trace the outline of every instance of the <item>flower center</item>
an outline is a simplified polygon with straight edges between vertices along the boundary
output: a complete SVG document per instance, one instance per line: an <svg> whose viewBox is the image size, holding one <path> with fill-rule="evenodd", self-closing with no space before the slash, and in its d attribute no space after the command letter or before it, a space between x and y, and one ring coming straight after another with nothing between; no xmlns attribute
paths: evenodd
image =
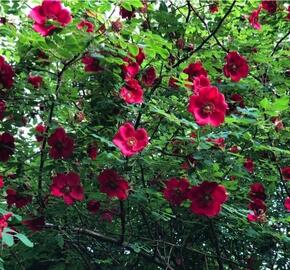
<svg viewBox="0 0 290 270"><path fill-rule="evenodd" d="M62 142L58 141L57 141L55 145L55 148L59 151L61 151L63 149L63 145Z"/></svg>
<svg viewBox="0 0 290 270"><path fill-rule="evenodd" d="M136 138L134 137L129 137L127 140L127 145L131 147L135 146L137 142Z"/></svg>
<svg viewBox="0 0 290 270"><path fill-rule="evenodd" d="M68 194L72 191L71 190L70 186L65 186L62 190L63 193Z"/></svg>
<svg viewBox="0 0 290 270"><path fill-rule="evenodd" d="M214 113L213 112L215 108L213 104L212 103L208 103L204 105L203 110L202 108L203 113L208 114Z"/></svg>

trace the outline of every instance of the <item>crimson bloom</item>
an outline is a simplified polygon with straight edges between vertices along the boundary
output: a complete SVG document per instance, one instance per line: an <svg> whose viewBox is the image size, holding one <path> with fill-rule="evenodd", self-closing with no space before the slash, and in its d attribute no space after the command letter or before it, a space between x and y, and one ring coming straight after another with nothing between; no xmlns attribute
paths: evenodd
<svg viewBox="0 0 290 270"><path fill-rule="evenodd" d="M94 32L94 28L95 28L94 24L86 20L82 20L77 26L78 29L80 30L84 28L86 28L86 32L91 33L89 32Z"/></svg>
<svg viewBox="0 0 290 270"><path fill-rule="evenodd" d="M18 193L16 190L11 189L7 189L6 192L6 200L8 205L11 206L15 205L17 207L15 208L20 208L24 207L28 204L32 202L32 198L30 195L26 195Z"/></svg>
<svg viewBox="0 0 290 270"><path fill-rule="evenodd" d="M153 86L154 83L156 79L156 71L154 67L150 67L146 69L142 77L142 82L143 82L145 86L149 87Z"/></svg>
<svg viewBox="0 0 290 270"><path fill-rule="evenodd" d="M228 197L225 187L215 182L204 181L204 182L197 186L193 186L189 193L189 198L191 201L191 210L194 214L207 216L208 217L214 217L220 213L222 204L226 201Z"/></svg>
<svg viewBox="0 0 290 270"><path fill-rule="evenodd" d="M2 237L2 233L5 228L8 227L8 221L13 215L12 213L8 213L4 215L0 218L0 240Z"/></svg>
<svg viewBox="0 0 290 270"><path fill-rule="evenodd" d="M0 56L0 89L3 88L10 89L12 86L14 81L13 78L15 74L12 68L5 60L3 56Z"/></svg>
<svg viewBox="0 0 290 270"><path fill-rule="evenodd" d="M93 200L88 201L87 206L88 211L92 213L92 214L96 214L99 211L100 207L100 202L96 200L92 199Z"/></svg>
<svg viewBox="0 0 290 270"><path fill-rule="evenodd" d="M245 106L243 97L239 94L236 93L231 95L231 100L234 104L236 106L240 106L238 107L244 108Z"/></svg>
<svg viewBox="0 0 290 270"><path fill-rule="evenodd" d="M206 76L207 78L207 72L202 65L202 64L199 60L198 62L192 63L187 66L183 71L184 73L188 74L188 78L191 80L195 77L202 75Z"/></svg>
<svg viewBox="0 0 290 270"><path fill-rule="evenodd" d="M98 72L103 70L98 59L87 55L83 57L82 58L82 63L83 63L85 67L85 71L88 72Z"/></svg>
<svg viewBox="0 0 290 270"><path fill-rule="evenodd" d="M104 169L98 178L100 186L100 190L102 193L106 193L110 198L114 198L115 197L121 200L124 200L128 198L129 185L127 181L115 171L111 169Z"/></svg>
<svg viewBox="0 0 290 270"><path fill-rule="evenodd" d="M6 102L5 101L0 99L0 119L1 121L4 117L4 114L6 110Z"/></svg>
<svg viewBox="0 0 290 270"><path fill-rule="evenodd" d="M166 187L163 191L163 195L164 197L170 204L178 206L184 201L188 198L187 197L189 189L189 183L187 179L183 178L177 179L179 178L174 178L167 180L165 183Z"/></svg>
<svg viewBox="0 0 290 270"><path fill-rule="evenodd" d="M209 138L205 141L207 141L214 144L215 146L221 149L223 149L225 146L225 138L221 138L223 137L219 138Z"/></svg>
<svg viewBox="0 0 290 270"><path fill-rule="evenodd" d="M73 172L68 172L70 173L59 173L52 179L53 181L51 186L50 187L51 195L55 196L56 197L62 197L64 201L67 205L71 205L76 201L82 201L84 198L84 192L80 182L80 178L78 174Z"/></svg>
<svg viewBox="0 0 290 270"><path fill-rule="evenodd" d="M254 163L252 159L247 158L244 163L244 165L243 163L245 169L250 173L253 173L254 171L255 164Z"/></svg>
<svg viewBox="0 0 290 270"><path fill-rule="evenodd" d="M275 117L271 118L271 120L275 127L275 129L277 132L284 129L284 127L282 119L279 117Z"/></svg>
<svg viewBox="0 0 290 270"><path fill-rule="evenodd" d="M287 197L284 202L284 206L287 211L290 212L290 197Z"/></svg>
<svg viewBox="0 0 290 270"><path fill-rule="evenodd" d="M218 5L216 4L211 4L209 7L210 13L213 13L218 12Z"/></svg>
<svg viewBox="0 0 290 270"><path fill-rule="evenodd" d="M113 139L113 143L117 146L125 157L129 157L134 155L143 150L147 145L149 140L148 141L148 136L147 132L144 128L140 128L136 129L134 127L131 123L125 123L120 127L118 131L115 135Z"/></svg>
<svg viewBox="0 0 290 270"><path fill-rule="evenodd" d="M7 162L12 154L13 154L15 149L14 138L10 133L5 132L0 135L0 161L5 162Z"/></svg>
<svg viewBox="0 0 290 270"><path fill-rule="evenodd" d="M224 122L226 111L228 107L227 103L226 103L224 95L220 93L217 87L211 86L206 87L201 87L199 90L199 95L195 95L191 96L189 101L188 110L194 117L197 124L201 126L208 124L212 126L216 127L220 125Z"/></svg>
<svg viewBox="0 0 290 270"><path fill-rule="evenodd" d="M102 221L106 221L107 222L112 223L114 214L113 211L109 210L110 209L105 209L101 214L100 216Z"/></svg>
<svg viewBox="0 0 290 270"><path fill-rule="evenodd" d="M46 127L42 124L38 124L35 128L36 133L35 137L36 137L37 142L39 142L43 141L44 137L44 134L46 130Z"/></svg>
<svg viewBox="0 0 290 270"><path fill-rule="evenodd" d="M112 24L112 28L114 32L119 32L121 31L123 26L121 21L120 20L120 19L115 20L117 21L112 21L111 26Z"/></svg>
<svg viewBox="0 0 290 270"><path fill-rule="evenodd" d="M121 6L120 9L119 13L122 18L126 19L126 18L130 20L133 17L135 17L135 10L131 5L132 9L131 11L126 9L125 8Z"/></svg>
<svg viewBox="0 0 290 270"><path fill-rule="evenodd" d="M31 219L27 219L22 221L22 224L26 226L26 227L34 232L39 231L40 231L44 228L45 224L45 220L43 216L39 216L41 217L35 217Z"/></svg>
<svg viewBox="0 0 290 270"><path fill-rule="evenodd" d="M4 180L3 176L0 176L0 188L3 188L4 184Z"/></svg>
<svg viewBox="0 0 290 270"><path fill-rule="evenodd" d="M247 62L246 59L235 51L233 51L228 53L226 57L225 56L226 63L223 68L224 73L226 77L230 77L232 81L237 82L241 80L241 78L246 78L248 75L249 71L249 67Z"/></svg>
<svg viewBox="0 0 290 270"><path fill-rule="evenodd" d="M281 172L284 178L285 179L289 181L290 181L290 167L283 167L281 170Z"/></svg>
<svg viewBox="0 0 290 270"><path fill-rule="evenodd" d="M257 10L253 10L250 16L249 17L249 21L253 28L258 29L256 30L261 30L261 26L259 22L259 16L261 9L261 5Z"/></svg>
<svg viewBox="0 0 290 270"><path fill-rule="evenodd" d="M251 212L247 217L249 222L264 222L266 218L265 215L265 214L267 207L264 201L259 199L254 199L248 206L248 207L251 211Z"/></svg>
<svg viewBox="0 0 290 270"><path fill-rule="evenodd" d="M42 77L38 75L34 76L33 75L29 75L28 80L28 81L33 87L37 89L38 88L40 88L43 82L43 78Z"/></svg>
<svg viewBox="0 0 290 270"><path fill-rule="evenodd" d="M263 0L262 3L262 8L267 11L271 14L275 13L277 9L277 1L275 0Z"/></svg>
<svg viewBox="0 0 290 270"><path fill-rule="evenodd" d="M123 64L122 70L124 75L124 78L133 78L139 73L140 67L138 63L136 62L131 61L129 58L125 58L124 61L127 62L124 66Z"/></svg>
<svg viewBox="0 0 290 270"><path fill-rule="evenodd" d="M253 183L252 185L251 183L249 195L252 200L257 199L263 200L263 202L266 198L265 189L263 185L264 184L258 183Z"/></svg>
<svg viewBox="0 0 290 270"><path fill-rule="evenodd" d="M128 78L125 80L126 84L120 90L120 95L121 97L126 103L131 104L139 104L143 103L143 90L138 81L134 79L130 78Z"/></svg>
<svg viewBox="0 0 290 270"><path fill-rule="evenodd" d="M51 147L50 151L49 153L51 158L55 159L59 159L63 158L66 159L70 157L72 155L74 147L74 142L72 138L66 134L65 130L62 128L57 128L54 132L48 139L48 143Z"/></svg>
<svg viewBox="0 0 290 270"><path fill-rule="evenodd" d="M205 87L210 86L210 80L208 79L209 78L203 75L201 75L196 77L195 77L193 81L193 89L195 94L197 95L199 94L199 90L201 87Z"/></svg>
<svg viewBox="0 0 290 270"><path fill-rule="evenodd" d="M137 63L140 65L141 65L146 57L142 48L139 48L138 54L137 54L135 58Z"/></svg>
<svg viewBox="0 0 290 270"><path fill-rule="evenodd" d="M49 20L55 21L59 23L60 25L64 27L65 26L71 22L72 18L71 14L69 10L63 7L60 0L44 0L41 5L36 6L32 8L29 14L29 16L34 22L33 29L37 32L44 36L50 35L57 27L54 25L49 24Z"/></svg>

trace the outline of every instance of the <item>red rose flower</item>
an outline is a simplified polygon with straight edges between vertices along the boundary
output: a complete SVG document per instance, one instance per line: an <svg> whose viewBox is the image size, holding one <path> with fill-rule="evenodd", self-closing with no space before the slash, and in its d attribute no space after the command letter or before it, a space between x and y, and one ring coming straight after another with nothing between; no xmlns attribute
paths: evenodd
<svg viewBox="0 0 290 270"><path fill-rule="evenodd" d="M238 106L242 108L244 108L245 107L243 97L239 94L232 94L231 97L231 101L235 104L233 105Z"/></svg>
<svg viewBox="0 0 290 270"><path fill-rule="evenodd" d="M249 196L252 200L257 199L263 200L263 202L266 198L265 189L263 185L264 184L258 183L253 183L252 185L251 183L250 189Z"/></svg>
<svg viewBox="0 0 290 270"><path fill-rule="evenodd" d="M178 80L173 77L170 77L169 81L168 82L168 86L172 88L176 89L180 86L177 85Z"/></svg>
<svg viewBox="0 0 290 270"><path fill-rule="evenodd" d="M241 149L239 146L235 145L230 148L229 149L230 152L234 153L238 153Z"/></svg>
<svg viewBox="0 0 290 270"><path fill-rule="evenodd" d="M290 4L287 9L288 13L286 18L288 19L286 20L290 20Z"/></svg>
<svg viewBox="0 0 290 270"><path fill-rule="evenodd" d="M3 88L10 89L12 86L14 81L13 78L15 74L12 68L5 60L3 56L0 56L0 89Z"/></svg>
<svg viewBox="0 0 290 270"><path fill-rule="evenodd" d="M254 164L253 160L252 160L248 158L247 158L245 162L244 163L244 167L249 173L253 173L254 171L255 164Z"/></svg>
<svg viewBox="0 0 290 270"><path fill-rule="evenodd" d="M38 88L40 88L43 82L43 78L41 76L35 75L37 76L29 75L28 80L28 81L33 87L37 89Z"/></svg>
<svg viewBox="0 0 290 270"><path fill-rule="evenodd" d="M262 3L262 8L272 14L276 12L277 8L277 4L276 0L273 1L269 0L263 0Z"/></svg>
<svg viewBox="0 0 290 270"><path fill-rule="evenodd" d="M284 202L284 206L287 211L290 212L290 197L287 197Z"/></svg>
<svg viewBox="0 0 290 270"><path fill-rule="evenodd" d="M258 199L254 199L248 206L248 207L251 211L251 212L247 217L249 222L264 222L266 217L265 218L265 213L267 208L265 202L262 200Z"/></svg>
<svg viewBox="0 0 290 270"><path fill-rule="evenodd" d="M209 78L203 75L201 75L196 77L195 77L193 81L193 89L195 94L197 95L199 94L199 90L201 87L205 87L210 86L210 80L208 79Z"/></svg>
<svg viewBox="0 0 290 270"><path fill-rule="evenodd" d="M163 195L166 200L171 204L177 206L178 206L184 201L188 198L187 197L189 189L189 183L187 179L183 178L177 179L179 178L174 178L167 180L165 184L167 186L166 187L163 191Z"/></svg>
<svg viewBox="0 0 290 270"><path fill-rule="evenodd" d="M226 201L228 197L226 191L225 187L215 182L210 182L206 181L197 186L193 186L189 193L189 198L192 202L191 206L191 210L194 214L207 216L208 217L214 217L220 213L222 204Z"/></svg>
<svg viewBox="0 0 290 270"><path fill-rule="evenodd" d="M156 79L156 72L154 67L151 67L147 68L144 72L144 73L142 77L142 82L143 82L145 86L149 87L153 86L154 83Z"/></svg>
<svg viewBox="0 0 290 270"><path fill-rule="evenodd" d="M51 158L56 159L60 159L62 158L66 159L70 157L72 155L74 147L74 142L72 138L66 134L65 130L62 128L57 128L54 132L48 139L48 143L51 147L50 151L49 153Z"/></svg>
<svg viewBox="0 0 290 270"><path fill-rule="evenodd" d="M71 14L69 10L63 7L60 0L44 0L41 5L36 6L32 8L29 14L29 16L34 22L33 29L37 32L44 36L50 35L57 27L53 25L48 24L48 21L51 20L58 22L63 27L70 23L72 19Z"/></svg>
<svg viewBox="0 0 290 270"><path fill-rule="evenodd" d="M24 207L28 204L32 202L32 198L30 195L26 195L18 193L15 190L11 189L7 189L6 192L6 199L7 203L9 206L13 206L15 203L16 208L20 208Z"/></svg>
<svg viewBox="0 0 290 270"><path fill-rule="evenodd" d="M148 139L147 131L143 128L139 128L135 130L134 126L130 123L126 123L121 126L116 134L113 139L113 143L117 146L125 157L129 157L134 155L143 150L147 145L149 140Z"/></svg>
<svg viewBox="0 0 290 270"><path fill-rule="evenodd" d="M119 20L121 19L116 19L118 20L114 21L111 23L113 31L115 32L119 32L121 31L123 26L121 21Z"/></svg>
<svg viewBox="0 0 290 270"><path fill-rule="evenodd" d="M0 219L0 240L2 237L2 233L5 228L8 227L8 221L13 215L12 213L8 213L4 215L2 215L2 217Z"/></svg>
<svg viewBox="0 0 290 270"><path fill-rule="evenodd" d="M198 125L203 126L207 124L216 127L220 125L224 122L226 111L228 107L227 103L226 103L224 95L220 93L217 87L211 86L206 87L201 87L199 90L199 95L195 95L191 96L189 101L188 110L194 117Z"/></svg>
<svg viewBox="0 0 290 270"><path fill-rule="evenodd" d="M95 214L99 211L100 207L100 202L96 200L92 199L93 200L88 201L87 206L87 210L93 214Z"/></svg>
<svg viewBox="0 0 290 270"><path fill-rule="evenodd" d="M92 143L88 146L87 151L87 153L89 157L93 160L95 160L97 156L98 152L98 148L96 144L97 143Z"/></svg>
<svg viewBox="0 0 290 270"><path fill-rule="evenodd" d="M209 138L205 141L207 141L214 144L216 147L223 149L225 146L225 139L223 138L214 138L216 139L212 138Z"/></svg>
<svg viewBox="0 0 290 270"><path fill-rule="evenodd" d="M36 134L37 135L35 135L38 142L39 142L43 141L44 137L44 133L46 132L46 127L42 124L38 124L35 128Z"/></svg>
<svg viewBox="0 0 290 270"><path fill-rule="evenodd" d="M115 197L121 200L125 200L128 197L129 185L128 183L122 176L118 175L118 173L111 169L104 169L98 178L100 186L100 190L102 193L106 193L110 198L114 198Z"/></svg>
<svg viewBox="0 0 290 270"><path fill-rule="evenodd" d="M45 224L45 220L43 216L39 216L41 217L36 217L35 219L35 217L31 219L23 220L22 223L24 225L29 229L33 231L33 232L40 231L44 228Z"/></svg>
<svg viewBox="0 0 290 270"><path fill-rule="evenodd" d="M241 78L246 78L248 75L249 71L249 67L245 58L240 55L235 51L229 53L228 54L225 58L226 62L226 63L223 68L224 73L226 77L230 77L232 81L236 82L240 81Z"/></svg>
<svg viewBox="0 0 290 270"><path fill-rule="evenodd" d="M256 30L261 30L261 26L259 22L259 16L261 9L261 8L260 6L257 10L253 10L250 16L249 17L249 21L253 28L258 29Z"/></svg>
<svg viewBox="0 0 290 270"><path fill-rule="evenodd" d="M198 61L199 62L189 64L183 71L184 73L188 74L188 78L191 80L195 77L202 75L206 76L207 78L207 71L203 68L202 63Z"/></svg>
<svg viewBox="0 0 290 270"><path fill-rule="evenodd" d="M76 201L82 201L84 198L84 192L80 182L80 178L78 174L73 172L68 172L70 173L59 173L52 179L53 181L51 186L50 187L51 195L57 197L62 197L64 201L67 205L71 205Z"/></svg>
<svg viewBox="0 0 290 270"><path fill-rule="evenodd" d="M122 18L131 20L132 17L135 17L135 10L131 5L132 9L131 11L130 11L124 8L125 7L120 7L120 9L119 13Z"/></svg>
<svg viewBox="0 0 290 270"><path fill-rule="evenodd" d="M127 78L134 78L138 73L140 69L139 63L131 61L129 58L125 58L124 61L127 62L126 64L122 66L122 69L125 80Z"/></svg>
<svg viewBox="0 0 290 270"><path fill-rule="evenodd" d="M186 159L186 161L181 164L181 167L182 169L187 171L191 169L192 168L194 168L196 164L196 160L191 156L187 156Z"/></svg>
<svg viewBox="0 0 290 270"><path fill-rule="evenodd" d="M218 12L218 5L216 4L211 4L209 7L210 13L213 13Z"/></svg>
<svg viewBox="0 0 290 270"><path fill-rule="evenodd" d="M284 126L282 120L278 117L273 117L271 120L275 127L275 129L277 132L284 129Z"/></svg>
<svg viewBox="0 0 290 270"><path fill-rule="evenodd" d="M130 78L128 78L125 80L126 84L120 90L120 95L121 97L126 103L131 104L139 104L143 103L143 90L138 81L134 79Z"/></svg>
<svg viewBox="0 0 290 270"><path fill-rule="evenodd" d="M101 66L100 67L100 63L99 60L93 57L87 55L83 57L82 58L82 63L84 64L85 68L85 72L98 72L103 70Z"/></svg>
<svg viewBox="0 0 290 270"><path fill-rule="evenodd" d="M4 180L3 176L0 176L0 188L3 188L4 186Z"/></svg>
<svg viewBox="0 0 290 270"><path fill-rule="evenodd" d="M290 181L290 167L285 167L281 169L281 172L284 178L285 179L289 181Z"/></svg>
<svg viewBox="0 0 290 270"><path fill-rule="evenodd" d="M5 111L6 111L6 102L5 101L0 99L0 120L3 120Z"/></svg>
<svg viewBox="0 0 290 270"><path fill-rule="evenodd" d="M82 20L77 26L78 29L80 30L84 28L86 28L86 32L91 33L89 32L94 32L94 28L95 28L94 24L86 20Z"/></svg>
<svg viewBox="0 0 290 270"><path fill-rule="evenodd" d="M7 162L12 154L13 154L15 149L14 138L10 133L5 132L0 135L0 161L5 162Z"/></svg>
<svg viewBox="0 0 290 270"><path fill-rule="evenodd" d="M102 221L106 221L107 222L112 223L113 219L113 215L114 213L110 210L106 209L108 210L104 210L101 214L100 216Z"/></svg>
<svg viewBox="0 0 290 270"><path fill-rule="evenodd" d="M140 65L142 64L145 58L145 56L144 52L142 48L139 48L139 50L137 56L135 58L137 63Z"/></svg>

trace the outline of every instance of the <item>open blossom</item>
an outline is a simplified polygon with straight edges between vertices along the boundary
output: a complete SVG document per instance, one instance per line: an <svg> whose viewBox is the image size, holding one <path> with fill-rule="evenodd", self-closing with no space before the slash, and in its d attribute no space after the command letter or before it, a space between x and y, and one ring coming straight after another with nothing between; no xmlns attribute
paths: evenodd
<svg viewBox="0 0 290 270"><path fill-rule="evenodd" d="M253 183L252 185L251 183L250 189L249 196L252 200L256 199L265 200L266 198L265 189L263 185L264 184L258 183Z"/></svg>
<svg viewBox="0 0 290 270"><path fill-rule="evenodd" d="M241 78L246 78L248 75L249 71L249 67L247 62L246 59L235 51L233 51L228 53L226 57L225 56L226 63L223 68L224 73L226 77L230 77L232 81L237 82L241 80Z"/></svg>
<svg viewBox="0 0 290 270"><path fill-rule="evenodd" d="M32 198L30 195L26 195L18 193L16 190L10 188L6 190L6 200L8 205L11 206L15 205L17 207L15 208L20 208L24 207L28 204L32 202Z"/></svg>
<svg viewBox="0 0 290 270"><path fill-rule="evenodd" d="M126 103L131 104L139 104L143 103L143 90L138 81L134 79L130 78L128 78L125 80L126 84L120 89L120 95L121 97Z"/></svg>
<svg viewBox="0 0 290 270"><path fill-rule="evenodd" d="M101 172L101 173L98 178L100 187L100 191L107 194L110 198L114 198L115 197L121 200L123 200L127 199L129 190L129 183L121 176L115 171L111 169L106 169Z"/></svg>
<svg viewBox="0 0 290 270"><path fill-rule="evenodd" d="M277 1L275 0L263 0L262 3L262 8L267 11L271 14L275 13L277 9Z"/></svg>
<svg viewBox="0 0 290 270"><path fill-rule="evenodd" d="M66 134L65 130L62 128L57 128L54 132L48 139L48 143L51 147L49 153L51 158L55 159L59 159L63 158L66 159L70 157L72 155L74 147L74 142L72 138Z"/></svg>
<svg viewBox="0 0 290 270"><path fill-rule="evenodd" d="M154 83L156 79L156 71L154 67L151 67L147 68L144 72L144 73L142 77L142 81L144 84L144 85L148 87L153 86Z"/></svg>
<svg viewBox="0 0 290 270"><path fill-rule="evenodd" d="M260 6L257 10L253 10L249 17L249 21L253 28L258 29L256 30L261 30L261 26L259 22L259 16L261 9L261 8Z"/></svg>
<svg viewBox="0 0 290 270"><path fill-rule="evenodd" d="M10 89L12 86L14 82L13 78L15 74L12 68L5 60L3 56L0 56L0 91L2 87L3 88Z"/></svg>
<svg viewBox="0 0 290 270"><path fill-rule="evenodd" d="M184 73L188 74L188 78L191 80L195 77L202 75L205 75L203 76L207 77L207 72L202 65L202 64L199 60L198 62L192 63L187 66L183 71Z"/></svg>
<svg viewBox="0 0 290 270"><path fill-rule="evenodd" d="M33 75L29 75L28 80L28 81L33 87L37 89L38 88L40 88L43 82L43 78L42 77L38 75L34 76Z"/></svg>
<svg viewBox="0 0 290 270"><path fill-rule="evenodd" d="M125 79L128 78L132 78L136 77L136 76L139 72L140 71L140 67L138 63L133 61L127 57L123 60L127 63L122 66L122 71Z"/></svg>
<svg viewBox="0 0 290 270"><path fill-rule="evenodd" d="M265 213L267 209L267 207L264 201L259 199L254 199L248 206L248 207L251 211L248 215L247 217L249 222L265 222L266 218Z"/></svg>
<svg viewBox="0 0 290 270"><path fill-rule="evenodd" d="M136 129L134 127L131 123L125 123L120 127L118 131L115 135L113 139L113 143L117 146L125 157L129 157L134 155L142 151L147 145L149 141L147 132L144 128L140 128Z"/></svg>
<svg viewBox="0 0 290 270"><path fill-rule="evenodd" d="M81 30L85 28L86 30L86 32L91 33L89 32L94 32L94 28L95 28L94 24L86 20L82 20L77 26L78 29Z"/></svg>
<svg viewBox="0 0 290 270"><path fill-rule="evenodd" d="M99 211L100 207L100 202L96 200L92 199L93 200L88 201L87 206L87 210L93 214L95 214Z"/></svg>
<svg viewBox="0 0 290 270"><path fill-rule="evenodd" d="M189 183L187 179L183 178L179 179L177 178L173 178L168 180L165 182L166 187L163 191L163 195L164 197L170 204L178 206L184 201L188 198L187 197L189 189Z"/></svg>
<svg viewBox="0 0 290 270"><path fill-rule="evenodd" d="M85 71L88 72L98 72L103 70L98 59L90 56L88 55L84 55L86 56L82 57L82 63L83 63L85 67Z"/></svg>
<svg viewBox="0 0 290 270"><path fill-rule="evenodd" d="M201 87L205 87L210 86L210 80L208 79L209 78L203 75L201 75L196 77L195 77L193 81L193 89L195 94L197 95L199 94L199 90Z"/></svg>
<svg viewBox="0 0 290 270"><path fill-rule="evenodd" d="M0 99L0 119L1 121L4 117L4 114L6 110L6 102L5 101Z"/></svg>
<svg viewBox="0 0 290 270"><path fill-rule="evenodd" d="M35 128L36 134L35 136L38 142L39 142L43 141L44 137L44 134L46 130L46 127L42 124L38 124Z"/></svg>
<svg viewBox="0 0 290 270"><path fill-rule="evenodd" d="M14 215L12 213L8 213L3 215L2 216L0 219L0 240L2 237L2 233L5 228L8 227L8 223L9 219Z"/></svg>
<svg viewBox="0 0 290 270"><path fill-rule="evenodd" d="M284 202L284 206L287 211L290 212L290 197L287 197Z"/></svg>
<svg viewBox="0 0 290 270"><path fill-rule="evenodd" d="M0 189L4 187L4 180L3 176L0 176Z"/></svg>
<svg viewBox="0 0 290 270"><path fill-rule="evenodd" d="M36 217L28 219L22 221L22 224L26 226L29 229L34 232L40 231L44 228L45 224L45 220L43 216L39 216L41 217Z"/></svg>
<svg viewBox="0 0 290 270"><path fill-rule="evenodd" d="M0 161L5 162L7 162L12 154L13 154L15 149L14 138L10 133L6 132L5 132L0 135Z"/></svg>
<svg viewBox="0 0 290 270"><path fill-rule="evenodd" d="M84 198L84 192L80 182L80 178L78 174L73 172L68 172L70 173L59 173L52 179L53 181L51 186L50 187L50 192L52 196L58 197L62 197L64 201L67 205L71 205L76 201L82 201Z"/></svg>
<svg viewBox="0 0 290 270"><path fill-rule="evenodd" d="M215 182L204 181L204 182L197 186L193 186L189 193L188 197L191 201L191 210L194 214L207 216L208 217L213 217L219 214L221 210L222 204L228 199L227 193L225 187Z"/></svg>
<svg viewBox="0 0 290 270"><path fill-rule="evenodd" d="M290 167L283 167L281 170L282 176L283 174L284 179L290 181Z"/></svg>
<svg viewBox="0 0 290 270"><path fill-rule="evenodd" d="M29 14L29 16L34 22L33 29L37 32L41 34L43 36L47 36L53 33L53 31L57 29L58 28L54 25L50 24L50 20L57 22L62 26L64 27L65 26L71 22L72 18L71 14L69 10L63 7L60 0L44 0L41 5L36 6L32 8Z"/></svg>
<svg viewBox="0 0 290 270"><path fill-rule="evenodd" d="M244 163L244 167L249 173L253 173L254 171L255 164L254 163L252 159L247 158Z"/></svg>
<svg viewBox="0 0 290 270"><path fill-rule="evenodd" d="M227 103L226 103L224 95L220 93L217 87L211 86L206 87L201 87L199 90L199 95L195 95L191 96L189 101L188 110L194 117L197 124L203 126L208 124L212 126L216 127L220 125L224 122L226 111L228 107Z"/></svg>

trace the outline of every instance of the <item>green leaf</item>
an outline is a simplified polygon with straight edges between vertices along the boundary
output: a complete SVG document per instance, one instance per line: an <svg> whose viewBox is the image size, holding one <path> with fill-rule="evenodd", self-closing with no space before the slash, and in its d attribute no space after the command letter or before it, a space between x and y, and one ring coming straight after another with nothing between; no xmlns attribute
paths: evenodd
<svg viewBox="0 0 290 270"><path fill-rule="evenodd" d="M23 244L29 247L33 247L34 245L25 235L18 233L15 235L14 236L20 240Z"/></svg>
<svg viewBox="0 0 290 270"><path fill-rule="evenodd" d="M14 239L12 234L8 233L7 234L7 230L4 230L2 234L2 242L8 246L10 247L13 246L14 242Z"/></svg>

